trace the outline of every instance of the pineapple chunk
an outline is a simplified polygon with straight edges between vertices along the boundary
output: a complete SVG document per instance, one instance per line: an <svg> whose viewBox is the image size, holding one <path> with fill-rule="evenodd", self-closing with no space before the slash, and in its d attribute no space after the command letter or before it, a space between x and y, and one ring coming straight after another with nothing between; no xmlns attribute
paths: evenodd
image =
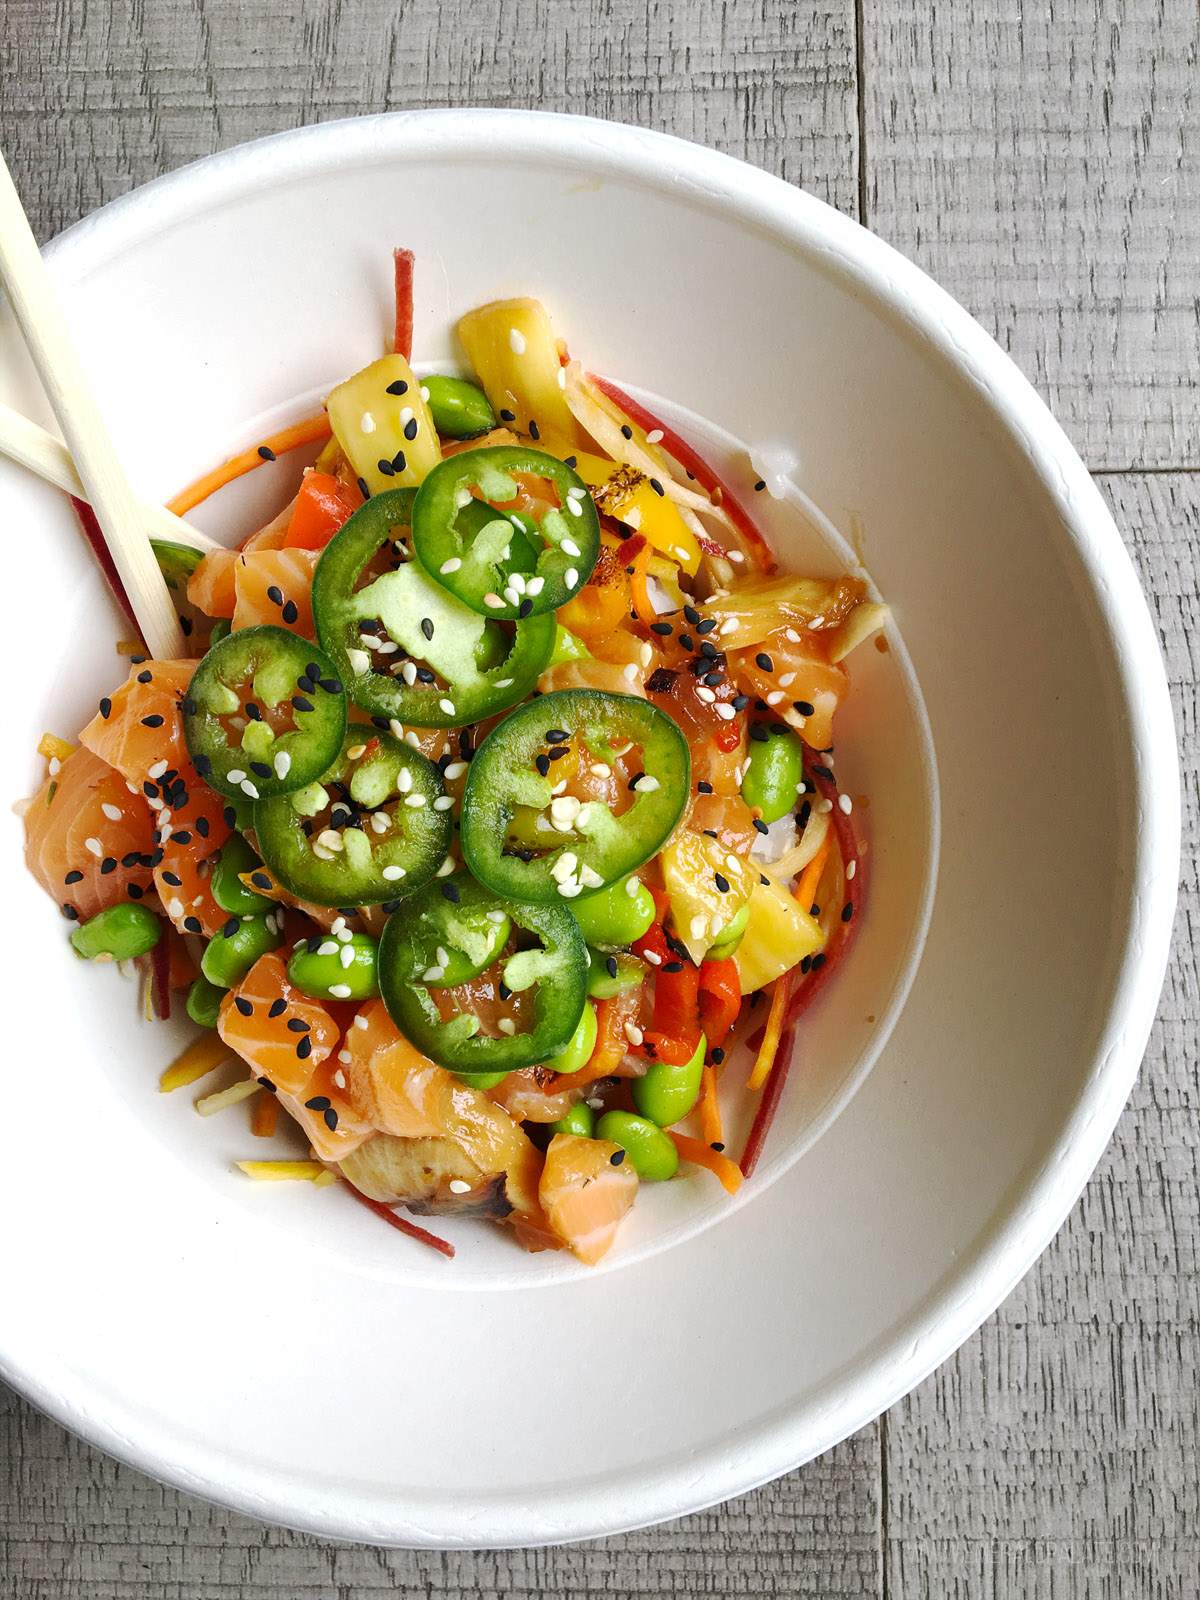
<svg viewBox="0 0 1200 1600"><path fill-rule="evenodd" d="M686 948L693 961L700 962L744 904L751 899L751 884L758 881L755 867L745 865L716 839L695 832L682 831L664 848L659 857L665 887L670 898L673 933ZM717 885L717 876L730 887L723 892Z"/></svg>
<svg viewBox="0 0 1200 1600"><path fill-rule="evenodd" d="M326 404L334 435L356 474L374 495L390 488L418 485L441 459L441 447L429 410L421 395L421 386L403 355L395 354L381 358L337 386L328 396ZM381 462L391 469L384 472Z"/></svg>
<svg viewBox="0 0 1200 1600"><path fill-rule="evenodd" d="M537 437L548 450L565 454L587 447L590 441L569 410L559 380L561 362L549 316L538 299L522 298L490 303L468 313L458 323L458 331L469 360L495 412L507 423L513 415L512 426L525 435L532 434L531 423L536 423Z"/></svg>
<svg viewBox="0 0 1200 1600"><path fill-rule="evenodd" d="M764 869L755 876L749 899L749 917L744 936L733 957L737 965L741 994L749 994L787 972L805 957L815 954L825 941L820 926L777 879Z"/></svg>

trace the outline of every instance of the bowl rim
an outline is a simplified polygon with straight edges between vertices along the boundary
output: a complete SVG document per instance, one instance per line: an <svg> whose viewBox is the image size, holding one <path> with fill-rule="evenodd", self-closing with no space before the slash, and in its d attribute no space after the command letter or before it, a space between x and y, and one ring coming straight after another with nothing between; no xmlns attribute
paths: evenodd
<svg viewBox="0 0 1200 1600"><path fill-rule="evenodd" d="M1138 715L1129 722L1137 821L1125 941L1091 1075L1063 1124L1051 1157L1016 1185L1013 1200L936 1288L867 1352L769 1422L752 1423L708 1452L630 1473L619 1487L578 1484L518 1518L508 1504L422 1506L407 1518L383 1492L316 1500L309 1486L254 1463L230 1462L215 1446L174 1438L166 1424L108 1410L106 1402L44 1372L16 1368L0 1351L0 1375L36 1406L108 1453L181 1489L269 1520L321 1535L395 1545L478 1548L563 1542L562 1527L572 1540L606 1535L704 1509L795 1469L868 1423L952 1354L1002 1301L1056 1234L1101 1156L1132 1087L1156 1012L1170 946L1180 855L1179 772L1174 722L1159 643L1133 564L1098 488L1044 402L1010 359L962 306L894 248L814 196L735 158L664 133L563 113L475 108L397 112L312 125L257 139L175 170L101 208L54 238L43 253L60 288L179 220L312 172L395 158L587 163L654 188L666 178L706 203L824 259L829 271L853 285L946 371L973 386L1062 519L1116 651L1119 689Z"/></svg>

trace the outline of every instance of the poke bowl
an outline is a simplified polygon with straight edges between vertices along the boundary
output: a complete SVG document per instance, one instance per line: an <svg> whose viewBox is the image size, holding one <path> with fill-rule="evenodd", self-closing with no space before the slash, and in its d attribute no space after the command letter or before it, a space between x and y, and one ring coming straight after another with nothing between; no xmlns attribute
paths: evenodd
<svg viewBox="0 0 1200 1600"><path fill-rule="evenodd" d="M643 449L674 445L678 484L644 476L663 499L712 473L785 572L854 582L879 631L856 642L833 756L810 749L797 798L853 818L866 889L837 895L854 943L784 1045L787 1070L757 1164L732 1195L700 1163L641 1189L599 1265L561 1248L523 1254L507 1231L472 1216L437 1217L454 1261L391 1234L338 1183L249 1183L257 1151L243 1113L196 1117L191 1092L159 1094L160 1076L196 1033L187 1017L148 1021L108 963L82 963L23 862L21 821L7 824L10 969L26 975L6 1088L15 1141L3 1180L21 1213L0 1354L6 1379L73 1429L165 1480L276 1522L377 1544L491 1546L584 1538L699 1509L796 1466L868 1420L962 1342L1046 1244L1098 1158L1136 1072L1165 963L1178 845L1173 729L1154 634L1118 535L1084 469L1028 385L959 307L884 245L809 197L725 157L639 130L521 112L401 114L301 130L202 162L115 203L55 241L47 258L128 473L144 501L165 502L224 458L256 452L262 465L188 512L194 525L230 547L289 507L315 454L258 453L376 361L393 336L393 246L413 251L410 379L479 373L461 320L479 306L543 305ZM31 685L12 708L3 779L12 804L38 789L38 740L108 718L126 668L113 649L129 632L61 496L2 466L18 607L5 640L10 680ZM461 851L478 879L513 864L496 839L487 738L442 767L489 802L461 801ZM47 411L10 326L0 328L0 392L42 423ZM413 993L445 976L437 941L384 999L402 1025ZM659 953L633 940L633 954L667 968L700 964L683 918ZM753 1139L754 1101L725 1092L724 1150ZM385 481L362 479L343 542L407 463L388 448ZM646 562L647 541L615 517L614 579ZM521 627L531 606L524 584L474 599ZM648 816L665 802L648 762L621 785ZM722 627L720 583L696 593L686 625ZM308 1085L295 1099L336 1134L339 1100ZM742 1050L752 1066L770 1034L771 993ZM611 216L641 242L635 267L611 250ZM270 1153L304 1166L320 1124ZM332 680L299 663L301 690L319 699ZM352 394L354 427L377 435L380 421ZM380 950L427 890L392 910ZM445 548L437 572L453 589L462 561ZM563 971L545 966L537 992L564 993ZM633 672L653 661L646 613ZM559 730L537 735L547 772ZM564 565L568 600L587 576ZM340 217L315 240L306 218ZM779 670L754 637L760 674Z"/></svg>

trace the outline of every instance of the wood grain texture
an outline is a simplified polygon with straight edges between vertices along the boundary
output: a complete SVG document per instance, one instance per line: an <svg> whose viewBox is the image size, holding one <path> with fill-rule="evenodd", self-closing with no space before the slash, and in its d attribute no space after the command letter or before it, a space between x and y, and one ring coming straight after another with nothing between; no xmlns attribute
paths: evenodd
<svg viewBox="0 0 1200 1600"><path fill-rule="evenodd" d="M1107 478L1103 483L1158 620L1181 740L1184 811L1184 865L1175 949L1142 1074L1110 1148L1066 1227L996 1316L945 1365L888 1415L885 1432L888 1600L1008 1600L1092 1600L1193 1600L1200 1590L1200 1259L1200 995L1195 954L1200 912L1196 849L1200 836L1200 749L1195 688L1200 664L1200 475L1154 475Z"/></svg>
<svg viewBox="0 0 1200 1600"><path fill-rule="evenodd" d="M1091 468L1200 467L1200 205L1200 8L1191 0L969 0L913 6L908 0L863 0L867 221L967 304L1040 388Z"/></svg>

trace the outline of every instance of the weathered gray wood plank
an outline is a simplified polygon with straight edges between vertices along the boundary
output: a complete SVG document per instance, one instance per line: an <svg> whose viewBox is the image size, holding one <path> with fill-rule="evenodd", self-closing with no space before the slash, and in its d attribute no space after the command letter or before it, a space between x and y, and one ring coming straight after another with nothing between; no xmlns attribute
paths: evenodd
<svg viewBox="0 0 1200 1600"><path fill-rule="evenodd" d="M885 1434L890 1599L1053 1600L1085 1595L1096 1600L1193 1600L1200 1588L1200 1206L1200 991L1195 954L1200 912L1196 849L1200 831L1200 749L1195 688L1200 657L1200 474L1105 478L1104 487L1137 560L1159 623L1182 744L1185 860L1175 951L1141 1078L1108 1152L1067 1226L1004 1307L958 1354L889 1414Z"/></svg>
<svg viewBox="0 0 1200 1600"><path fill-rule="evenodd" d="M905 0L864 0L866 169L868 223L919 263L978 315L1044 393L1091 467L1200 467L1200 204L1200 9L1190 0L1057 0L1049 5L1013 0L977 0L914 6Z"/></svg>

